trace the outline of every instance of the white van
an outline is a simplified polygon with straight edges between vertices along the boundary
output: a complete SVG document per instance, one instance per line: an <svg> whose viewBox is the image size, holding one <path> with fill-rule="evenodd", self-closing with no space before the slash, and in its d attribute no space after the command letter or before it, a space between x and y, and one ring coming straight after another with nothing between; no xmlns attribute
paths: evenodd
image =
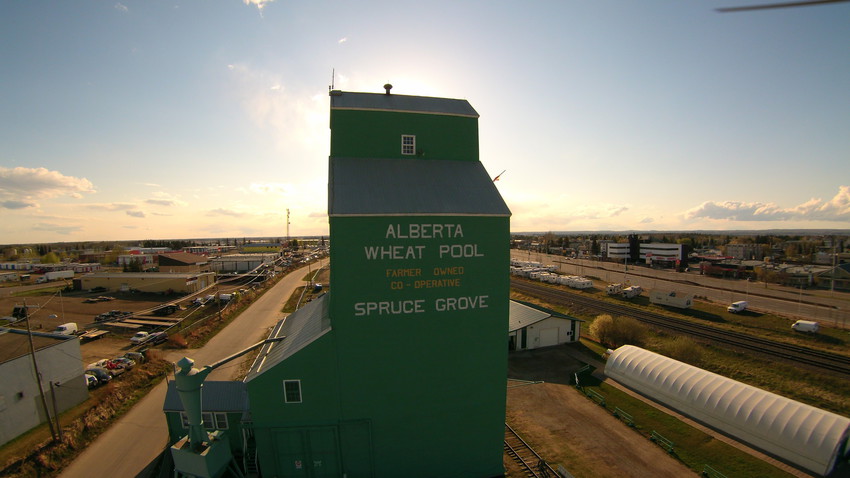
<svg viewBox="0 0 850 478"><path fill-rule="evenodd" d="M731 313L736 313L741 312L747 309L748 305L749 304L745 301L738 301L733 303L727 307L727 311Z"/></svg>
<svg viewBox="0 0 850 478"><path fill-rule="evenodd" d="M53 332L54 334L67 335L73 335L77 333L78 329L77 323L66 323L58 326Z"/></svg>
<svg viewBox="0 0 850 478"><path fill-rule="evenodd" d="M792 329L799 332L816 333L819 331L819 324L818 322L803 320L798 320L792 325Z"/></svg>

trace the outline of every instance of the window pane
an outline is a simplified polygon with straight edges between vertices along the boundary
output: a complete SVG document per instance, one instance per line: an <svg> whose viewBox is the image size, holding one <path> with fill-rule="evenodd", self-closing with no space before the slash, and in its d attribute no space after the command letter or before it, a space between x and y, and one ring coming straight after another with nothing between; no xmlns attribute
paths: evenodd
<svg viewBox="0 0 850 478"><path fill-rule="evenodd" d="M415 154L415 135L402 135L402 155L411 155Z"/></svg>
<svg viewBox="0 0 850 478"><path fill-rule="evenodd" d="M203 412L202 415L202 419L203 427L206 429L214 429L214 426L212 413L207 412Z"/></svg>
<svg viewBox="0 0 850 478"><path fill-rule="evenodd" d="M285 403L301 403L301 398L300 381L296 380L290 380L284 382Z"/></svg>
<svg viewBox="0 0 850 478"><path fill-rule="evenodd" d="M218 430L224 430L228 429L227 413L218 412L214 414L215 422L215 428Z"/></svg>

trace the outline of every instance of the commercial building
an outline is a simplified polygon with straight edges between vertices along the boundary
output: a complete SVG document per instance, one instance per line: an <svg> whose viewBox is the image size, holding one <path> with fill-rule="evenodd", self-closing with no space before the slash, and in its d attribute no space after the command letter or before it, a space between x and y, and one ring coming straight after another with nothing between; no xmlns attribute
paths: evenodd
<svg viewBox="0 0 850 478"><path fill-rule="evenodd" d="M79 337L33 332L32 338L39 375L35 370L26 331L16 329L0 328L0 382L0 446L47 420L49 415L52 419L54 411L53 401L60 413L84 401L89 395L84 377ZM49 412L46 411L41 399L43 389ZM37 377L41 376L41 390Z"/></svg>
<svg viewBox="0 0 850 478"><path fill-rule="evenodd" d="M331 251L331 290L279 323L271 336L286 338L263 348L245 380L250 423L241 421L242 434L216 429L230 444L221 453L232 452L241 468L267 476L429 477L438 476L489 477L503 475L503 445L506 396L509 277L503 268L509 261L509 211L478 157L478 114L466 100L390 95L388 87L386 95L331 91L331 150L329 180L329 222L334 245ZM171 447L177 469L190 473L197 465L191 437L210 437L200 424L192 424L192 410L187 414L188 438ZM176 384L191 383L204 371L190 371L191 362L183 360ZM212 441L207 456L215 455Z"/></svg>
<svg viewBox="0 0 850 478"><path fill-rule="evenodd" d="M108 291L120 291L124 292L133 291L152 293L191 293L199 291L215 283L215 274L211 272L195 273L154 273L150 272L144 273L116 273L100 272L85 275L75 281L79 281L81 290L90 290L98 288L102 288Z"/></svg>
<svg viewBox="0 0 850 478"><path fill-rule="evenodd" d="M639 243L639 260L648 264L657 262L662 263L676 263L684 259L684 248L682 244L660 243ZM628 243L608 243L605 249L605 254L608 259L619 260L632 260L631 253L631 245Z"/></svg>
<svg viewBox="0 0 850 478"><path fill-rule="evenodd" d="M757 244L731 243L725 246L726 251L726 255L734 259L745 260L761 260L765 257L761 246Z"/></svg>

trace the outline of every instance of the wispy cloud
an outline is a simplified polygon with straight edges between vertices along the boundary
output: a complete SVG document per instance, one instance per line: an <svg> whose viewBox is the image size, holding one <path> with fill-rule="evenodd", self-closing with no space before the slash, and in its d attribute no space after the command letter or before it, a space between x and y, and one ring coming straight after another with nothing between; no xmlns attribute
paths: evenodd
<svg viewBox="0 0 850 478"><path fill-rule="evenodd" d="M326 93L309 93L292 91L288 89L282 73L256 68L243 63L227 64L234 84L232 89L250 121L260 130L272 132L281 149L291 150L292 144L297 143L309 147L324 147L327 143L328 130L326 126L327 116Z"/></svg>
<svg viewBox="0 0 850 478"><path fill-rule="evenodd" d="M248 188L248 192L259 194L273 194L285 196L290 195L294 192L295 188L292 184L280 183L251 183Z"/></svg>
<svg viewBox="0 0 850 478"><path fill-rule="evenodd" d="M243 0L245 5L254 5L257 7L261 17L262 17L265 6L273 2L275 0Z"/></svg>
<svg viewBox="0 0 850 478"><path fill-rule="evenodd" d="M176 205L175 201L167 199L148 199L144 201L146 202L145 203L153 205L164 206L171 207L169 206L174 206Z"/></svg>
<svg viewBox="0 0 850 478"><path fill-rule="evenodd" d="M128 7L125 5L119 2L114 5L114 8L122 12L128 12Z"/></svg>
<svg viewBox="0 0 850 478"><path fill-rule="evenodd" d="M602 205L584 206L582 207L571 214L574 219L579 219L592 220L616 217L629 210L629 207L621 205L610 205L600 204Z"/></svg>
<svg viewBox="0 0 850 478"><path fill-rule="evenodd" d="M7 209L23 209L33 207L37 207L37 204L29 201L24 201L9 200L0 202L0 207Z"/></svg>
<svg viewBox="0 0 850 478"><path fill-rule="evenodd" d="M86 204L82 206L90 209L106 211L124 211L137 209L137 205L130 203L95 203L91 204Z"/></svg>
<svg viewBox="0 0 850 478"><path fill-rule="evenodd" d="M130 216L139 218L143 218L145 217L145 213L141 211L136 211L132 210L130 211L126 211L126 214Z"/></svg>
<svg viewBox="0 0 850 478"><path fill-rule="evenodd" d="M710 219L728 221L846 221L850 220L850 186L840 186L837 194L829 200L812 199L802 204L788 208L784 208L774 203L730 201L707 201L700 205L685 212L685 219Z"/></svg>
<svg viewBox="0 0 850 478"><path fill-rule="evenodd" d="M211 210L207 212L207 216L221 216L240 217L244 217L246 214L239 212L225 209L221 208L216 208L218 209Z"/></svg>
<svg viewBox="0 0 850 478"><path fill-rule="evenodd" d="M76 198L82 197L82 193L95 193L93 184L85 178L78 178L64 175L57 171L51 171L45 168L28 168L22 167L8 168L0 166L0 200L33 203L35 199L48 199L63 196L70 196Z"/></svg>
<svg viewBox="0 0 850 478"><path fill-rule="evenodd" d="M156 206L173 207L179 206L183 207L189 205L184 201L183 201L177 196L169 192L158 191L152 193L152 198L145 200L145 203Z"/></svg>
<svg viewBox="0 0 850 478"><path fill-rule="evenodd" d="M346 37L344 37L338 40L338 44L342 44L347 42L348 40L348 38Z"/></svg>
<svg viewBox="0 0 850 478"><path fill-rule="evenodd" d="M82 230L82 227L78 226L66 226L49 223L39 223L34 225L31 229L36 231L40 231L58 234L63 235L68 235L72 233L78 232Z"/></svg>

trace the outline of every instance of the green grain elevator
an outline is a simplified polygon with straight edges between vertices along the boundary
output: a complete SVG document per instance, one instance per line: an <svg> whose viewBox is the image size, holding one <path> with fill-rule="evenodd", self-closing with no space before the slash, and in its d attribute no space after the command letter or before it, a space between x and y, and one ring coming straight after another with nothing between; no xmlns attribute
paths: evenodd
<svg viewBox="0 0 850 478"><path fill-rule="evenodd" d="M263 476L298 477L340 476L355 477L485 477L502 476L509 303L509 211L479 159L477 113L466 100L394 95L387 84L385 94L330 91L329 215L331 244L331 291L287 319L276 334L288 337L256 363L246 380L257 460Z"/></svg>

